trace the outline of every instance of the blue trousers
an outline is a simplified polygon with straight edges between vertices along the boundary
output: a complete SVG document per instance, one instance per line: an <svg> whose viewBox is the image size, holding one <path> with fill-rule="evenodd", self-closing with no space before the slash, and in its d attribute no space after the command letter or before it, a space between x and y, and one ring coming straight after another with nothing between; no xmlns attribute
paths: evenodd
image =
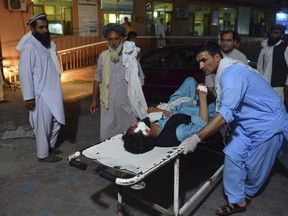
<svg viewBox="0 0 288 216"><path fill-rule="evenodd" d="M282 133L278 133L268 140L262 144L250 149L247 155L247 157L242 160L236 160L226 155L224 162L223 181L224 187L224 191L230 203L239 203L245 200L245 195L254 196L258 192L265 182L274 164L277 155L280 149L283 142L286 142L286 139Z"/></svg>

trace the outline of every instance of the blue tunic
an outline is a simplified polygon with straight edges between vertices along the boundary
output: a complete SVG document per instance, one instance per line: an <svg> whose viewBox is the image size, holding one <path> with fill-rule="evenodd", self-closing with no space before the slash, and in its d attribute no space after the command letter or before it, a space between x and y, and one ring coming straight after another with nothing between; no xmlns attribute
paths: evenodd
<svg viewBox="0 0 288 216"><path fill-rule="evenodd" d="M288 138L288 116L285 107L280 98L265 79L259 74L253 71L247 67L241 64L233 64L233 66L228 66L223 72L220 79L221 87L220 104L219 112L228 124L232 122L235 129L233 136L237 136L237 139L232 139L229 144L225 149L225 153L231 157L239 160L244 159L248 150L250 145L256 146L259 145L270 138L275 134L281 132ZM243 142L238 142L240 138Z"/></svg>
<svg viewBox="0 0 288 216"><path fill-rule="evenodd" d="M237 63L228 64L223 70L218 69L217 74L220 78L220 91L217 96L220 105L218 111L228 124L232 122L233 129L232 136L224 150L226 157L225 156L223 179L225 193L230 203L239 203L245 200L245 194L253 196L258 192L266 180L273 165L282 143L287 144L288 132L288 116L285 107L280 98L265 79L261 75L245 65ZM224 58L220 64L219 68L223 65L227 63Z"/></svg>
<svg viewBox="0 0 288 216"><path fill-rule="evenodd" d="M189 124L182 124L178 126L176 130L176 134L178 141L182 142L185 139L193 135L205 126L207 123L199 116L200 108L192 102L186 102L180 104L172 109L171 111L173 115L176 114L185 114L191 116L191 123ZM174 94L170 96L170 99L168 103L171 103L176 100L183 97L189 97L194 100L199 100L199 96L197 95L195 91L197 87L197 83L194 78L188 76L179 88ZM160 133L161 133L163 129L169 118L165 118L167 119L160 120L158 121L160 126ZM215 115L215 107L213 104L209 107L210 115Z"/></svg>

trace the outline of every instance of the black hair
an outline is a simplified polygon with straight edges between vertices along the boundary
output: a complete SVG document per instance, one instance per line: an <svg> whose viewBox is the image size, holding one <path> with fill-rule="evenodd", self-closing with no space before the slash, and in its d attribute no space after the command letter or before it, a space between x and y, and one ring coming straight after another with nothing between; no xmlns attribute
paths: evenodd
<svg viewBox="0 0 288 216"><path fill-rule="evenodd" d="M211 56L215 56L215 54L219 54L223 59L223 54L222 56L220 45L213 41L207 41L203 43L198 47L196 54L197 55L202 52L207 51Z"/></svg>
<svg viewBox="0 0 288 216"><path fill-rule="evenodd" d="M232 33L233 40L237 42L239 40L240 42L240 39L237 33L237 32L230 30L225 30L227 31L223 31L220 36L222 40L223 35L225 34Z"/></svg>
<svg viewBox="0 0 288 216"><path fill-rule="evenodd" d="M269 33L273 30L280 30L282 35L285 34L285 30L287 29L286 26L281 25L277 24L279 25L275 25L270 28L270 32Z"/></svg>
<svg viewBox="0 0 288 216"><path fill-rule="evenodd" d="M132 31L130 31L127 36L127 40L130 41L132 38L132 40L137 38L137 36L138 36L136 32Z"/></svg>
<svg viewBox="0 0 288 216"><path fill-rule="evenodd" d="M124 146L125 150L131 153L135 154L139 154L147 152L151 150L155 147L154 144L154 138L153 138L149 136L144 136L141 131L140 132L131 134L126 132L122 137L122 139L124 142Z"/></svg>
<svg viewBox="0 0 288 216"><path fill-rule="evenodd" d="M126 132L122 137L123 142L124 140L124 146L125 150L131 153L138 154L144 153L149 151L153 149L155 147L154 144L154 138L150 136L146 136L140 131L136 133L132 133ZM150 123L149 118L146 118L142 120L146 125L150 127Z"/></svg>

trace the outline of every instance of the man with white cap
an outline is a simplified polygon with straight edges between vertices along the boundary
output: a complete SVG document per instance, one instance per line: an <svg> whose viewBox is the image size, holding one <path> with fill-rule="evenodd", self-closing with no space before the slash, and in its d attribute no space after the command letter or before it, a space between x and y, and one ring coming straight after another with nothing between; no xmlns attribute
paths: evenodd
<svg viewBox="0 0 288 216"><path fill-rule="evenodd" d="M282 25L276 25L272 26L268 35L268 39L261 42L262 48L258 58L257 68L259 72L263 74L269 82L273 88L281 98L284 102L284 97L288 95L288 53L287 44L284 43L283 38L285 33L286 27Z"/></svg>
<svg viewBox="0 0 288 216"><path fill-rule="evenodd" d="M37 157L40 162L59 162L62 158L55 155L61 153L61 150L55 147L55 146L61 125L65 124L64 110L61 85L60 79L61 71L58 59L56 53L56 47L54 43L50 38L50 34L48 28L48 24L47 15L44 13L40 13L31 17L27 23L30 27L31 31L24 35L15 49L20 50L19 75L23 98L26 102L25 106L29 111L29 118L31 126L34 130L36 141Z"/></svg>
<svg viewBox="0 0 288 216"><path fill-rule="evenodd" d="M102 32L108 43L108 49L101 53L98 59L97 67L94 81L92 101L90 107L90 111L93 115L98 111L97 101L97 97L100 92L101 115L100 120L100 139L103 140L125 131L133 120L137 118L143 118L147 113L147 105L141 88L144 83L144 75L138 59L137 58L137 52L135 52L135 44L129 43L127 47L123 47L123 40L126 36L126 31L123 25L112 23L105 25Z"/></svg>

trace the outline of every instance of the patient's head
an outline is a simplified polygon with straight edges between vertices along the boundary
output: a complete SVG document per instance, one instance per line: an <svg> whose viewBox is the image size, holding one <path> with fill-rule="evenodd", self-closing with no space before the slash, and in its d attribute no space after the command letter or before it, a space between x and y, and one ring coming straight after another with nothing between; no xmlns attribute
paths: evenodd
<svg viewBox="0 0 288 216"><path fill-rule="evenodd" d="M148 118L146 118L140 121L134 121L123 136L122 135L122 139L124 142L124 147L127 151L135 154L139 154L144 153L153 149L154 147L154 139L150 134L149 130L150 124L150 122ZM146 127L143 127L143 123L144 123Z"/></svg>

